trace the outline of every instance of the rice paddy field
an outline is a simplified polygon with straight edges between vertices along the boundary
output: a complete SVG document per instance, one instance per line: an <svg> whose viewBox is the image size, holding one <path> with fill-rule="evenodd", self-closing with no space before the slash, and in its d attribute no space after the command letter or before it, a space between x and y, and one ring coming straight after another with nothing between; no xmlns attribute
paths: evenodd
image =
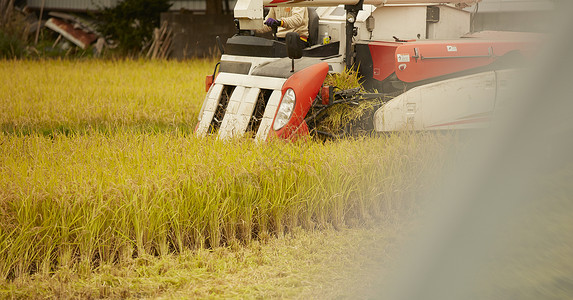
<svg viewBox="0 0 573 300"><path fill-rule="evenodd" d="M86 61L53 60L49 61L0 61L0 265L0 282L11 283L10 295L14 295L15 282L26 282L35 276L45 281L66 270L72 274L96 274L106 267L131 265L142 258L195 257L199 253L238 247L244 250L289 235L368 228L412 207L411 198L423 188L418 179L431 168L445 148L436 136L395 135L322 142L309 139L293 143L278 141L260 144L248 139L238 139L224 142L213 138L196 138L193 131L204 96L204 75L211 73L215 62L211 60L179 62L153 61ZM104 289L100 287L88 297L114 296L113 284ZM54 295L50 290L39 297Z"/></svg>
<svg viewBox="0 0 573 300"><path fill-rule="evenodd" d="M195 137L193 132L204 95L204 76L213 72L214 60L176 61L146 61L51 60L47 61L0 61L0 298L220 298L355 298L354 290L369 286L381 276L360 277L377 261L393 262L392 250L408 235L409 219L419 213L417 198L439 183L439 174L459 146L456 135L414 134L397 134L337 140L324 142L308 139L292 143L277 141L258 143L248 139L225 141Z"/></svg>

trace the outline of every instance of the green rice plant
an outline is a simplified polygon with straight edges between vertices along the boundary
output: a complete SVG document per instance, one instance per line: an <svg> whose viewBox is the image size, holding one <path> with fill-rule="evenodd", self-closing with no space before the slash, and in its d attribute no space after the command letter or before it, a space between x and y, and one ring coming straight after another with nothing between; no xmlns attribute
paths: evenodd
<svg viewBox="0 0 573 300"><path fill-rule="evenodd" d="M52 267L71 266L82 262L94 264L109 263L136 255L162 255L187 249L222 246L234 240L245 242L252 238L273 234L281 235L287 230L299 226L310 229L328 226L343 227L348 225L349 219L362 217L380 218L394 204L384 204L380 196L398 189L408 189L409 174L403 174L401 169L413 163L401 154L388 171L384 166L387 162L378 159L381 149L415 155L406 149L412 141L403 140L399 145L385 145L385 137L327 144L293 145L274 146L282 150L306 154L304 159L292 161L275 157L271 167L256 162L268 158L264 147L248 140L238 144L171 134L152 135L127 132L109 136L98 132L73 136L57 135L56 141L44 136L13 136L3 143L5 154L2 184L2 196L5 215L18 216L15 222L3 222L3 246L12 248L2 260L7 263L11 257L18 260L17 275L33 270L40 257L49 257L56 250L57 261ZM391 186L379 185L387 176L393 177ZM69 149L82 149L82 154L70 156ZM18 242L19 238L34 239L34 244ZM10 230L9 224L20 224L18 231ZM22 153L37 153L33 161ZM8 255L10 253L30 253L25 257ZM15 144L28 144L18 149ZM363 147L379 150L364 151ZM173 147L179 144L191 147ZM12 194L26 197L8 197ZM388 198L387 202L400 201ZM357 199L361 193L362 203ZM9 265L3 268L14 269Z"/></svg>
<svg viewBox="0 0 573 300"><path fill-rule="evenodd" d="M418 183L422 174L443 164L443 145L448 138L426 134L401 134L355 138L322 143L308 139L292 143L277 140L261 144L249 139L222 141L212 137L199 138L192 134L198 111L205 95L201 77L211 71L210 61L169 62L121 61L0 61L0 106L0 281L15 279L34 273L63 274L63 269L80 275L105 265L145 262L147 256L162 256L198 249L245 244L287 234L298 228L309 230L355 226L387 218L396 210L412 207L412 199L424 189Z"/></svg>
<svg viewBox="0 0 573 300"><path fill-rule="evenodd" d="M146 62L141 60L109 61L86 60L88 61L52 60L48 61L0 61L0 68L0 129L5 132L22 134L37 133L48 136L60 133L67 134L89 130L96 130L102 132L112 132L121 128L147 132L177 130L187 133L192 132L204 97L204 75L212 72L213 63L209 60L199 60L180 63L162 61Z"/></svg>

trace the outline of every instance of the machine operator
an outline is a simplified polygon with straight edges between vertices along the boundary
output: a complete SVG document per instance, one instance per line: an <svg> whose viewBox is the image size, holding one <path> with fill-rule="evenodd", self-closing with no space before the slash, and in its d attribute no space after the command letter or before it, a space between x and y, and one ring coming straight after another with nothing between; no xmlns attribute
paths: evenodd
<svg viewBox="0 0 573 300"><path fill-rule="evenodd" d="M288 32L295 32L300 35L301 43L304 48L309 47L308 38L309 34L308 25L308 13L307 8L299 7L271 7L269 12L264 22L264 29L259 32L261 33L270 32L274 26L278 29L276 35L278 39L284 41L285 37Z"/></svg>

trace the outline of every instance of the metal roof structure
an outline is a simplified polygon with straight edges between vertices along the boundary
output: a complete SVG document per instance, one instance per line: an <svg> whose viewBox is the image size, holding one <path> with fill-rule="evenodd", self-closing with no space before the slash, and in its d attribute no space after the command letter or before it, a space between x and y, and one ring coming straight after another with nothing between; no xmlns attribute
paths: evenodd
<svg viewBox="0 0 573 300"><path fill-rule="evenodd" d="M479 12L487 13L490 12L508 12L531 11L550 10L554 8L554 0L482 0L479 4ZM96 10L100 7L108 7L113 6L120 0L45 0L45 9L54 10L62 10L81 11ZM179 10L183 9L195 11L204 11L206 8L206 0L172 0L173 5L170 10ZM42 0L27 0L28 6L35 9L39 9L42 4ZM237 0L230 0L232 8ZM472 10L472 7L465 9L469 11Z"/></svg>
<svg viewBox="0 0 573 300"><path fill-rule="evenodd" d="M44 0L44 8L50 10L77 11L92 11L97 10L101 7L111 7L116 5L120 0ZM172 0L172 4L171 10L179 10L183 9L197 11L202 11L206 9L206 0ZM36 9L40 9L43 0L27 0L27 5L31 8ZM230 1L234 6L234 1Z"/></svg>

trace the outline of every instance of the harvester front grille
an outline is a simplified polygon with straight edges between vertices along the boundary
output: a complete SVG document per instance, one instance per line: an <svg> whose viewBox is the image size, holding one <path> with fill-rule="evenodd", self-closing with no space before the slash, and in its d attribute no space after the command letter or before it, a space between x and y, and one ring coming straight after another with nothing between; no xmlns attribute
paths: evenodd
<svg viewBox="0 0 573 300"><path fill-rule="evenodd" d="M212 134L218 131L223 121L229 102L229 100L236 86L225 85L221 93L220 99L218 104L214 115L209 127L209 133Z"/></svg>
<svg viewBox="0 0 573 300"><path fill-rule="evenodd" d="M247 131L251 137L255 137L256 134L259 129L261 123L264 115L265 109L273 91L266 89L261 89L257 98L257 102L256 102L252 116L247 127Z"/></svg>
<svg viewBox="0 0 573 300"><path fill-rule="evenodd" d="M214 84L209 91L206 97L196 130L197 135L202 136L215 134L221 139L246 136L253 137L257 140L266 140L270 130L280 99L282 86L286 80L281 78L274 78L237 74L219 73Z"/></svg>

